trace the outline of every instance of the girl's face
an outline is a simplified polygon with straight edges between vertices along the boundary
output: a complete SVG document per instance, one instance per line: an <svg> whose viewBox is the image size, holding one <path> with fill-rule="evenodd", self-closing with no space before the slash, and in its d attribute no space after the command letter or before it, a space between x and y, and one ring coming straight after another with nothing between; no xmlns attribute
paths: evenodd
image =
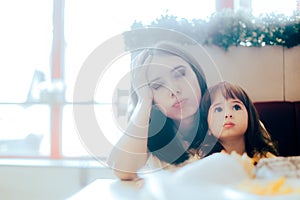
<svg viewBox="0 0 300 200"><path fill-rule="evenodd" d="M215 95L212 99L212 103L209 109L208 114L208 121L209 129L214 136L219 138L220 142L230 138L237 137L242 137L246 131L248 126L248 112L246 108L242 102L238 98L232 99L225 99L220 91L215 94Z"/></svg>
<svg viewBox="0 0 300 200"><path fill-rule="evenodd" d="M154 102L162 112L168 117L175 120L180 120L185 119L194 115L198 110L201 97L201 92L197 77L193 70L189 64L179 57L171 55L165 55L161 56L154 56L152 59L147 72L147 77L151 88L153 92Z"/></svg>

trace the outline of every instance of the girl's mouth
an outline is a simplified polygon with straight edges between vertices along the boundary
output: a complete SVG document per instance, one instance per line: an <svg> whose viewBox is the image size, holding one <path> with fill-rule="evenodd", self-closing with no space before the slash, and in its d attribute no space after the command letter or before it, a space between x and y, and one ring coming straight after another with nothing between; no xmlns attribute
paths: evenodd
<svg viewBox="0 0 300 200"><path fill-rule="evenodd" d="M223 127L226 128L230 128L234 126L235 124L231 122L228 122L224 123Z"/></svg>

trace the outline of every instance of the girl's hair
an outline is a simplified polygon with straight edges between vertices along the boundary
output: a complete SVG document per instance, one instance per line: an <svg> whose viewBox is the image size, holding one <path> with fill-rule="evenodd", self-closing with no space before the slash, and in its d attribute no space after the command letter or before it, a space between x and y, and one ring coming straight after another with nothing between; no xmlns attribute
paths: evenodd
<svg viewBox="0 0 300 200"><path fill-rule="evenodd" d="M150 117L149 130L148 141L147 145L149 152L156 156L161 160L173 164L179 164L183 162L189 158L190 154L188 153L190 149L196 149L202 141L207 130L207 127L202 126L203 122L200 122L199 111L195 115L196 117L194 122L195 124L190 133L187 137L183 139L189 142L189 146L187 150L183 145L178 136L173 119L167 118L153 103ZM191 67L196 75L201 91L201 95L204 94L207 88L206 78L204 74L200 65L193 56L184 49L177 45L172 43L161 42L154 47L144 51L142 59L139 54L139 63L140 65L144 64L145 60L151 56L150 59L154 56L167 56L171 55L179 57L188 63ZM131 85L130 105L131 113L129 110L129 115L130 117L137 103L137 96ZM139 66L134 66L135 63L133 63L132 69Z"/></svg>
<svg viewBox="0 0 300 200"><path fill-rule="evenodd" d="M202 117L206 118L205 122L207 127L208 125L207 118L209 109L211 105L211 102L215 97L218 92L220 92L226 100L229 99L239 99L243 103L246 108L248 112L248 126L246 131L244 135L246 152L249 157L253 157L255 153L259 153L260 155L265 156L267 152L273 153L275 155L279 155L275 144L272 140L270 135L261 122L257 111L253 103L247 94L240 86L228 83L229 82L220 82L214 86L210 87L203 96L200 104L201 116ZM220 152L223 148L221 144L218 141L218 139L208 138L209 143L203 145L205 154L209 155L216 152ZM210 145L215 145L210 141L216 141L215 146L211 147ZM214 137L213 135L207 134L207 137ZM208 149L208 152L205 152L205 149Z"/></svg>

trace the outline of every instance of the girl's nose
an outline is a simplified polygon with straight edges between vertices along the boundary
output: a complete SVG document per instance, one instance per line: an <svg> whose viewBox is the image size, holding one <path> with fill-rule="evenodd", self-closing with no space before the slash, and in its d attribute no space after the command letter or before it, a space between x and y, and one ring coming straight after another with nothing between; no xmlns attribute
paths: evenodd
<svg viewBox="0 0 300 200"><path fill-rule="evenodd" d="M228 118L232 118L232 115L230 114L226 114L225 116L226 120Z"/></svg>

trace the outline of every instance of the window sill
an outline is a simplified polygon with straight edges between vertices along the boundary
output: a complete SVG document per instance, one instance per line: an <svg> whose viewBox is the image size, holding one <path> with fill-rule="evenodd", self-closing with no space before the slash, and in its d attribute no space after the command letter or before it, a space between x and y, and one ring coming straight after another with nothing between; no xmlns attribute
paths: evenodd
<svg viewBox="0 0 300 200"><path fill-rule="evenodd" d="M0 158L0 166L29 167L53 167L74 168L107 168L107 166L99 161L94 160L80 159L71 159L73 160L65 159L56 160L52 159L48 159L20 158Z"/></svg>

